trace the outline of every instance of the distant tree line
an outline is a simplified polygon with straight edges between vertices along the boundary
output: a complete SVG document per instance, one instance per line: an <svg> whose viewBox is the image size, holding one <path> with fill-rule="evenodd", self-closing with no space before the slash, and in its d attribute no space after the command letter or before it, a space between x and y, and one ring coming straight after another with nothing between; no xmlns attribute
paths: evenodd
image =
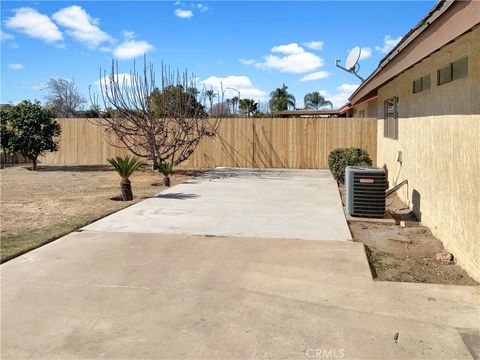
<svg viewBox="0 0 480 360"><path fill-rule="evenodd" d="M212 89L208 89L203 92L203 99L199 99L199 92L197 88L184 89L184 100L189 99L191 109L201 109L204 116L222 117L237 116L257 117L270 116L274 112L296 109L296 99L288 90L288 86L284 84L270 93L270 98L268 102L268 109L261 111L259 101L249 98L241 99L237 96L225 99ZM44 89L46 102L46 107L52 111L56 117L67 118L71 117L86 118L94 118L111 117L117 114L115 107L109 106L102 108L96 104L92 104L88 109L83 108L88 101L79 91L74 79L50 78ZM304 109L312 109L316 110L327 107L333 108L333 104L317 91L304 95ZM160 100L158 89L154 89L151 94L154 107L157 115L159 106L154 105ZM178 89L166 88L163 95L172 98ZM205 105L208 104L208 112ZM199 101L203 100L203 105Z"/></svg>
<svg viewBox="0 0 480 360"><path fill-rule="evenodd" d="M181 74L167 72L162 63L162 87L155 86L153 66L145 61L143 72L136 72L135 68L130 74L130 85L119 79L119 72L113 64L111 73L105 72L100 79L103 107L99 103L97 97L90 95L91 105L89 109L84 109L87 100L79 91L73 79L51 78L45 86L45 107L37 101L23 101L16 105L3 105L1 111L1 149L4 154L20 154L32 162L32 168L36 170L38 157L49 151L56 151L61 130L55 117L79 117L99 119L99 124L107 127L107 133L116 137L131 151L138 156L151 160L153 170L165 163L176 165L187 159L195 149L203 137L215 136L218 123L206 121L208 117L215 118L229 116L264 117L278 111L295 109L296 100L285 84L271 92L268 104L270 112L259 110L259 102L253 99L235 97L223 100L213 89L207 90L200 94L193 81L194 77L185 73ZM319 109L327 106L333 108L332 102L324 98L317 90L304 96L305 109ZM208 112L204 104L207 100L209 105Z"/></svg>
<svg viewBox="0 0 480 360"><path fill-rule="evenodd" d="M262 112L259 107L259 102L253 99L246 98L241 100L238 97L228 98L221 102L213 103L213 99L218 98L219 94L212 89L206 91L205 96L210 105L208 114L222 117L235 116L259 117L272 116L275 112L289 110L296 110L296 99L288 90L287 86L284 84L270 93L270 98L268 102L268 110ZM304 96L304 108L318 110L327 107L333 108L333 104L317 91L314 91Z"/></svg>
<svg viewBox="0 0 480 360"><path fill-rule="evenodd" d="M291 110L296 110L296 100L294 96L288 92L288 88L284 83L281 88L276 89L270 93L269 107L272 112ZM304 100L304 109L313 109L317 110L324 107L328 107L333 108L332 102L324 98L318 91L314 91L305 95Z"/></svg>

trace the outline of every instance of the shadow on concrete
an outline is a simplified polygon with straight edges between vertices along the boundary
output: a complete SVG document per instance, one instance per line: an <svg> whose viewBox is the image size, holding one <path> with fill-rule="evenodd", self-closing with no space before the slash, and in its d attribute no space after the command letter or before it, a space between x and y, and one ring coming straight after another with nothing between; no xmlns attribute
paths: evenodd
<svg viewBox="0 0 480 360"><path fill-rule="evenodd" d="M193 184L198 183L204 180L210 181L215 180L232 178L243 179L250 179L255 178L259 179L276 180L281 180L290 181L292 174L293 169L269 169L261 168L263 169L229 168L220 168L218 169L214 169L206 173L201 177L196 180L190 180L186 182L189 184Z"/></svg>
<svg viewBox="0 0 480 360"><path fill-rule="evenodd" d="M474 360L480 360L480 331L471 330L471 331L465 330L469 332L460 332L460 333L462 340L470 353L470 354Z"/></svg>
<svg viewBox="0 0 480 360"><path fill-rule="evenodd" d="M176 175L192 176L195 177L203 175L204 173L208 171L208 169L174 169L173 174Z"/></svg>
<svg viewBox="0 0 480 360"><path fill-rule="evenodd" d="M170 199L179 200L187 200L197 198L200 196L196 194L180 193L167 193L165 194L160 194L153 197L152 198Z"/></svg>

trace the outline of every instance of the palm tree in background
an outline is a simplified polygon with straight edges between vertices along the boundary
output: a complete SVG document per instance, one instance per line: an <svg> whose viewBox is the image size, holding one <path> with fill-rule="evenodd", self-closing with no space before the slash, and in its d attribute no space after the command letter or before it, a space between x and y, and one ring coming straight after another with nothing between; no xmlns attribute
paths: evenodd
<svg viewBox="0 0 480 360"><path fill-rule="evenodd" d="M327 106L331 106L329 107L333 108L333 105L331 101L325 99L318 91L315 91L311 93L307 93L304 98L305 109L314 109L319 110L317 109Z"/></svg>
<svg viewBox="0 0 480 360"><path fill-rule="evenodd" d="M287 110L290 108L295 108L295 97L288 93L288 88L285 84L280 88L278 88L271 92L270 96L269 105L271 111L282 111Z"/></svg>
<svg viewBox="0 0 480 360"><path fill-rule="evenodd" d="M258 109L258 103L253 99L241 99L239 104L240 112L243 114L247 114L247 117L250 117L251 115L255 115Z"/></svg>
<svg viewBox="0 0 480 360"><path fill-rule="evenodd" d="M240 100L238 96L236 96L231 99L232 105L233 114L236 115L239 101Z"/></svg>
<svg viewBox="0 0 480 360"><path fill-rule="evenodd" d="M230 107L232 103L232 99L228 98L225 101L226 104L228 109L229 114L231 114L233 113L233 108L231 113L230 112Z"/></svg>
<svg viewBox="0 0 480 360"><path fill-rule="evenodd" d="M205 96L208 98L210 106L210 112L213 106L213 99L218 95L214 92L213 88L209 90L206 90L205 92Z"/></svg>

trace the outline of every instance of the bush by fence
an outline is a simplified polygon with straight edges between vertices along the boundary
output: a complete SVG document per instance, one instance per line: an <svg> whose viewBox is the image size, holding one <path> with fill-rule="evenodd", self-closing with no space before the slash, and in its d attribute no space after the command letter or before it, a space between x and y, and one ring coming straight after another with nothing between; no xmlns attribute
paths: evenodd
<svg viewBox="0 0 480 360"><path fill-rule="evenodd" d="M334 150L329 154L328 163L329 168L334 178L339 182L344 183L345 179L345 171L347 166L372 166L372 161L369 156L368 152L360 148L353 148L339 148Z"/></svg>

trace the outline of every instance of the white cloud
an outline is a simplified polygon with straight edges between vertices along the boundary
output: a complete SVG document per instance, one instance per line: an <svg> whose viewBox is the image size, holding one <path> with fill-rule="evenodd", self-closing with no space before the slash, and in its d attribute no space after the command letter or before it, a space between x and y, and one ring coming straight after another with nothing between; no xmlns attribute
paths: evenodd
<svg viewBox="0 0 480 360"><path fill-rule="evenodd" d="M124 30L123 32L122 30L122 35L123 35L125 39L130 40L134 38L135 36L135 32L133 31L128 31Z"/></svg>
<svg viewBox="0 0 480 360"><path fill-rule="evenodd" d="M324 70L316 72L306 75L299 80L303 82L307 81L318 80L325 78L326 78L331 74L326 71L322 71Z"/></svg>
<svg viewBox="0 0 480 360"><path fill-rule="evenodd" d="M203 85L207 90L212 88L216 92L220 93L222 84L225 92L225 98L229 97L238 96L237 92L233 90L225 89L228 88L232 88L237 89L240 93L241 98L252 98L256 100L265 100L267 96L266 92L259 89L254 86L249 77L245 76L241 76L231 75L232 76L223 77L211 76L205 80L201 81L201 85Z"/></svg>
<svg viewBox="0 0 480 360"><path fill-rule="evenodd" d="M252 59L239 59L239 62L245 65L251 65L255 63L256 61Z"/></svg>
<svg viewBox="0 0 480 360"><path fill-rule="evenodd" d="M25 67L21 64L17 63L11 63L13 64L9 64L9 68L15 70L20 70L24 68Z"/></svg>
<svg viewBox="0 0 480 360"><path fill-rule="evenodd" d="M265 56L263 62L258 62L254 65L261 69L275 69L281 72L292 73L296 74L310 72L315 70L320 67L324 65L323 59L312 53L306 52L302 52L304 53L292 54L280 57L275 55L269 55Z"/></svg>
<svg viewBox="0 0 480 360"><path fill-rule="evenodd" d="M368 47L362 47L361 50L361 52L359 60L362 60L370 58L372 55L372 49Z"/></svg>
<svg viewBox="0 0 480 360"><path fill-rule="evenodd" d="M0 40L3 41L14 40L15 37L13 35L6 33L1 30L0 31Z"/></svg>
<svg viewBox="0 0 480 360"><path fill-rule="evenodd" d="M206 12L208 10L208 6L200 3L199 4L198 2L197 7L200 12Z"/></svg>
<svg viewBox="0 0 480 360"><path fill-rule="evenodd" d="M292 54L298 54L303 53L305 52L303 48L301 47L296 43L290 43L292 44L282 45L276 46L271 49L271 52L275 53Z"/></svg>
<svg viewBox="0 0 480 360"><path fill-rule="evenodd" d="M338 108L347 103L348 102L348 98L350 94L345 92L341 92L336 94L330 94L328 91L324 90L319 90L320 94L327 100L332 102L334 108Z"/></svg>
<svg viewBox="0 0 480 360"><path fill-rule="evenodd" d="M260 69L274 69L281 72L298 74L310 72L317 70L320 67L324 65L324 60L315 54L306 51L296 43L290 43L290 44L275 46L271 49L272 54L264 56L262 61L257 61L241 59L239 61L244 64L253 65ZM280 52L280 56L276 54Z"/></svg>
<svg viewBox="0 0 480 360"><path fill-rule="evenodd" d="M179 9L175 9L174 12L175 15L180 18L189 18L193 17L193 12L190 10Z"/></svg>
<svg viewBox="0 0 480 360"><path fill-rule="evenodd" d="M143 55L148 52L154 49L154 47L146 41L137 41L132 38L126 38L126 40L120 44L114 49L113 54L115 58L122 59L129 59L137 57Z"/></svg>
<svg viewBox="0 0 480 360"><path fill-rule="evenodd" d="M59 24L67 28L67 33L73 37L78 41L89 47L94 48L105 42L109 42L113 41L112 37L103 31L98 26L98 20L92 18L84 9L79 6L74 5L74 6L67 7L60 10L52 15L53 19Z"/></svg>
<svg viewBox="0 0 480 360"><path fill-rule="evenodd" d="M398 43L401 39L402 37L400 36L396 38L392 38L390 35L386 35L384 38L384 42L383 46L375 46L375 48L376 50L381 52L386 53L390 52Z"/></svg>
<svg viewBox="0 0 480 360"><path fill-rule="evenodd" d="M63 36L55 24L50 19L47 15L42 14L31 8L22 7L14 10L15 15L5 21L5 25L9 28L27 35L33 38L36 38L44 41L50 43L62 40Z"/></svg>
<svg viewBox="0 0 480 360"><path fill-rule="evenodd" d="M357 84L343 84L337 87L337 89L338 91L352 93L357 89L359 85Z"/></svg>
<svg viewBox="0 0 480 360"><path fill-rule="evenodd" d="M341 84L335 89L339 92L332 94L325 90L319 90L320 94L326 98L324 99L331 101L334 107L334 108L338 108L348 103L348 99L351 95L358 87L360 85L354 84Z"/></svg>
<svg viewBox="0 0 480 360"><path fill-rule="evenodd" d="M309 42L304 42L303 45L310 49L315 50L322 50L323 46L324 46L324 42L322 41L313 41Z"/></svg>
<svg viewBox="0 0 480 360"><path fill-rule="evenodd" d="M126 85L124 86L130 87L132 84L132 77L130 74L126 73L115 74L115 78L112 78L112 75L108 75L94 82L93 84L98 87L98 90L100 90L100 86L103 86L104 89L106 85L108 88L110 85L110 79L115 79L121 86Z"/></svg>

